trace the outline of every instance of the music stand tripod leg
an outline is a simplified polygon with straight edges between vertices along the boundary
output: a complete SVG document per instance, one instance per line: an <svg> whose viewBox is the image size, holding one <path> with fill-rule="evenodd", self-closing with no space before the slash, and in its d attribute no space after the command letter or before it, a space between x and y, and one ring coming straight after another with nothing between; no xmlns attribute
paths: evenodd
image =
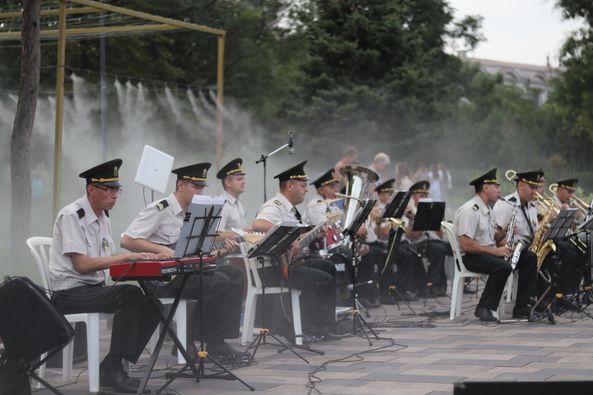
<svg viewBox="0 0 593 395"><path fill-rule="evenodd" d="M552 325L556 323L552 309L551 305L555 302L553 301L547 304L544 312L540 313L536 311L537 307L545 300L545 298L551 290L553 286L551 276L549 273L547 277L546 276L541 270L538 274L548 285L546 289L542 294L536 301L532 307L531 306L529 321L533 321L543 318L544 313L547 316L548 320Z"/></svg>
<svg viewBox="0 0 593 395"><path fill-rule="evenodd" d="M204 363L206 358L223 370L223 374L227 375L227 379L239 381L253 392L255 389L237 376L211 356L210 357L205 349L204 342L204 311L203 280L204 276L203 263L203 251L199 249L198 254L200 261L200 265L199 278L200 282L199 299L199 304L200 308L199 312L200 326L200 349L198 352L199 364L198 368L199 376L197 380L205 378L222 378L219 373L217 376L205 375L205 368Z"/></svg>
<svg viewBox="0 0 593 395"><path fill-rule="evenodd" d="M356 242L354 234L350 233L351 244L352 264L351 278L353 289L352 288L353 296L352 298L353 302L352 306L353 326L352 334L358 334L357 323L360 325L364 339L365 337L371 346L372 344L370 337L368 334L367 329L374 336L376 340L380 340L378 336L372 329L360 314L358 307L359 301L358 302L357 280L358 266L356 250Z"/></svg>
<svg viewBox="0 0 593 395"><path fill-rule="evenodd" d="M247 350L254 348L251 358L253 359L260 345L265 344L270 344L290 351L305 362L305 363L309 364L309 361L299 354L289 345L285 343L281 340L269 330L266 326L265 304L266 296L265 290L266 286L265 271L265 261L262 255L257 259L260 261L262 268L261 272L262 282L262 312L261 310L262 318L262 324L263 328L260 329L260 332L256 338L252 342L248 347ZM266 343L266 336L272 337L279 344Z"/></svg>

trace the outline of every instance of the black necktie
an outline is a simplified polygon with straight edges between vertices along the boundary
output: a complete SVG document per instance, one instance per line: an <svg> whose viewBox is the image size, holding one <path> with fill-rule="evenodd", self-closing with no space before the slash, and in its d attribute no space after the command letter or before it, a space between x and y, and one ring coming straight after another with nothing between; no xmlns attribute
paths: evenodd
<svg viewBox="0 0 593 395"><path fill-rule="evenodd" d="M301 215L295 206L294 208L295 212L294 214L296 218L299 222L300 223L302 224L301 217Z"/></svg>

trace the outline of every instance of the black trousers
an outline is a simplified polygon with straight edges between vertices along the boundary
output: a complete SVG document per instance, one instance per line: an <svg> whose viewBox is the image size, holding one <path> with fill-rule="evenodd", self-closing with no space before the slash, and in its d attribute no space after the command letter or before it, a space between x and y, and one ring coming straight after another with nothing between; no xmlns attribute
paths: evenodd
<svg viewBox="0 0 593 395"><path fill-rule="evenodd" d="M427 274L422 261L417 252L411 247L409 242L405 241L402 241L396 254L394 264L397 265L397 271L393 279L394 284L402 291L419 292L426 289L427 279ZM387 267L385 274L392 271L392 268ZM385 279L389 282L389 277ZM381 289L385 289L383 285Z"/></svg>
<svg viewBox="0 0 593 395"><path fill-rule="evenodd" d="M318 258L309 257L291 264L289 271L288 287L301 290L300 303L302 318L302 327L305 332L312 328L327 327L332 328L335 324L336 290L336 271L335 264L331 261ZM265 286L278 286L282 281L279 267L272 266L260 271L260 277ZM276 316L284 316L284 314L276 314Z"/></svg>
<svg viewBox="0 0 593 395"><path fill-rule="evenodd" d="M425 240L411 245L420 253L427 257L429 264L427 274L427 281L432 282L433 287L437 287L446 292L447 286L447 280L444 267L445 257L448 255L452 255L450 244L440 240Z"/></svg>
<svg viewBox="0 0 593 395"><path fill-rule="evenodd" d="M378 274L382 269L385 263L387 257L386 246L378 241L374 243L369 243L369 252L361 258L358 264L358 269L356 279L357 284L363 284L357 287L357 293L361 296L372 298L378 297L377 283L379 282ZM372 283L367 282L372 281Z"/></svg>
<svg viewBox="0 0 593 395"><path fill-rule="evenodd" d="M145 296L140 288L130 285L106 286L93 286L89 285L72 288L67 290L55 291L52 296L52 300L57 309L64 314L87 313L93 312L106 313L114 313L110 349L110 353L124 358L132 363L136 363L144 348L159 323L159 315L154 303L149 297Z"/></svg>
<svg viewBox="0 0 593 395"><path fill-rule="evenodd" d="M478 273L488 274L486 285L478 303L478 307L484 307L491 310L497 310L507 279L512 270L509 264L502 258L487 254L466 254L463 258L463 262L468 270Z"/></svg>
<svg viewBox="0 0 593 395"><path fill-rule="evenodd" d="M493 311L497 309L507 280L512 270L509 263L502 258L487 254L465 254L463 261L468 270L489 275L483 292L479 302L478 306L487 308ZM516 306L520 307L527 306L530 302L532 298L536 297L537 289L537 258L531 251L523 250L516 267L519 277Z"/></svg>
<svg viewBox="0 0 593 395"><path fill-rule="evenodd" d="M558 278L559 291L566 293L574 293L578 291L582 280L583 280L585 285L591 285L591 277L590 268L588 274L586 271L587 267L585 266L586 258L586 254L584 254L571 242L567 240L555 241L557 247L559 256L562 263L559 269Z"/></svg>
<svg viewBox="0 0 593 395"><path fill-rule="evenodd" d="M239 336L240 319L242 306L243 288L244 287L242 270L236 267L228 265L221 265L214 271L204 273L203 277L204 319L204 341L214 343L220 343L226 338L235 338ZM156 282L150 283L149 288L159 297L175 297L178 293L181 285L182 277L178 276L168 283L160 283ZM181 296L186 299L199 300L200 292L200 274L194 274L189 277ZM199 339L200 324L199 303L196 303L195 309L189 313L188 323L189 331L194 340Z"/></svg>

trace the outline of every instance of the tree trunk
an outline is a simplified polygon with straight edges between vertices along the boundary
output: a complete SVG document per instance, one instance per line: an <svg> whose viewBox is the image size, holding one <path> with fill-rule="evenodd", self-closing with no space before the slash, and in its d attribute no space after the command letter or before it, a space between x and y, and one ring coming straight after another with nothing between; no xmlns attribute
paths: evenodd
<svg viewBox="0 0 593 395"><path fill-rule="evenodd" d="M26 251L25 239L30 236L31 228L31 153L31 139L35 116L40 75L40 8L41 0L24 0L23 6L21 42L22 46L19 94L11 141L11 181L12 189L11 232L11 242L13 257L22 257Z"/></svg>

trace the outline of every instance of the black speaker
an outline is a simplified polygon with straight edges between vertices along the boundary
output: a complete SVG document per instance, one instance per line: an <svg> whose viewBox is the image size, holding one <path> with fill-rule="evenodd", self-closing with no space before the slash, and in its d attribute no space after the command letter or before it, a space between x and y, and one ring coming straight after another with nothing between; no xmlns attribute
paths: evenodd
<svg viewBox="0 0 593 395"><path fill-rule="evenodd" d="M27 278L23 277L6 278L0 286L0 337L4 345L4 351L0 357L0 394L30 394L29 375L57 394L61 394L48 383L36 375L35 370L48 359L64 347L74 335L74 331L63 315L58 312L42 290ZM41 355L47 352L47 356L43 359L39 359Z"/></svg>
<svg viewBox="0 0 593 395"><path fill-rule="evenodd" d="M5 349L15 362L29 365L43 353L62 348L67 344L74 335L74 331L63 315L58 312L42 290L27 278L21 277L14 277L7 280L0 285L0 336L3 340Z"/></svg>
<svg viewBox="0 0 593 395"><path fill-rule="evenodd" d="M527 394L548 395L561 395L572 394L576 395L593 393L593 381L542 381L538 382L462 382L454 384L454 395L523 395Z"/></svg>

